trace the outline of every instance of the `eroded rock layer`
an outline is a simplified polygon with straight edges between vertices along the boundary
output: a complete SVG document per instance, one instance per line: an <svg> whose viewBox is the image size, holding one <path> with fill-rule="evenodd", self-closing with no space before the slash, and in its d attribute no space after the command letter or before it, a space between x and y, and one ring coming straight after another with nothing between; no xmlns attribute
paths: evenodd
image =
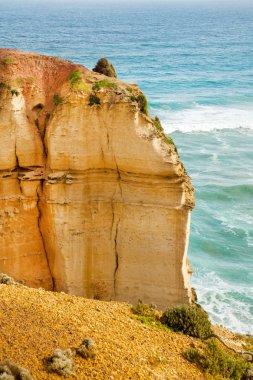
<svg viewBox="0 0 253 380"><path fill-rule="evenodd" d="M6 273L35 287L40 286L92 298L122 300L134 303L140 298L145 302L155 302L159 307L190 302L191 294L189 279L189 270L186 257L189 234L190 211L194 204L193 189L173 143L147 114L143 95L136 85L123 83L88 70L81 66L56 58L5 49L0 51L0 271Z"/></svg>

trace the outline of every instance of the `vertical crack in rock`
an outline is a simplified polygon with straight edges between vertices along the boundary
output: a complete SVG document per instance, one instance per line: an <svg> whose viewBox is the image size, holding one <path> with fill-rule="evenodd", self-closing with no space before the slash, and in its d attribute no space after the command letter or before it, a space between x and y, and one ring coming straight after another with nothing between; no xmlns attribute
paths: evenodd
<svg viewBox="0 0 253 380"><path fill-rule="evenodd" d="M114 243L115 265L114 273L113 278L113 285L114 299L116 299L116 285L117 275L119 267L118 241L118 230L120 221L120 217L117 218L115 214L115 196L117 192L117 188L116 186L112 199L112 218L111 235L111 239ZM113 148L111 144L110 136L108 128L106 123L103 119L104 126L106 130L106 139L107 147L108 151L111 151L113 155L116 168L116 171L118 175L118 177L117 181L119 186L121 201L122 201L121 175L117 162L116 157L113 151Z"/></svg>
<svg viewBox="0 0 253 380"><path fill-rule="evenodd" d="M120 171L118 167L117 161L115 155L114 156L115 163L116 167L116 170L118 174L118 183L120 191L121 199L122 202L122 193L121 180L121 176Z"/></svg>
<svg viewBox="0 0 253 380"><path fill-rule="evenodd" d="M46 249L46 245L44 239L41 229L40 225L41 223L41 210L39 202L40 202L40 198L39 189L40 185L38 185L37 192L37 205L38 215L37 222L39 234L40 234L44 250L48 268L49 272L52 282L52 291L56 290L55 289L55 281L50 266L48 254ZM43 181L41 181L41 185L43 186Z"/></svg>
<svg viewBox="0 0 253 380"><path fill-rule="evenodd" d="M102 146L101 147L101 159L105 167L104 153Z"/></svg>
<svg viewBox="0 0 253 380"><path fill-rule="evenodd" d="M107 144L108 150L110 145L110 140L108 130L106 127L107 137ZM105 125L106 125L106 124L105 123Z"/></svg>
<svg viewBox="0 0 253 380"><path fill-rule="evenodd" d="M116 224L114 240L114 244L115 258L115 262L114 279L114 297L116 297L116 284L117 274L119 267L119 263L118 246L118 229L120 221L120 219L119 219Z"/></svg>

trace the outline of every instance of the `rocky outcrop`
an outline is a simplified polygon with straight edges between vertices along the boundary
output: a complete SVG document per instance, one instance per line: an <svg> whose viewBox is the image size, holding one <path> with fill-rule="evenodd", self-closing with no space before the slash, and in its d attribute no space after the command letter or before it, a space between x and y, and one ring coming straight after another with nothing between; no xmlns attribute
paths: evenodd
<svg viewBox="0 0 253 380"><path fill-rule="evenodd" d="M96 73L76 64L56 58L5 49L1 49L0 55L0 270L29 285L62 291L91 298L124 300L134 303L140 298L145 302L155 302L159 307L190 302L191 295L188 266L186 257L189 234L190 212L194 202L192 187L173 143L147 114L145 106L145 98L136 85L123 83Z"/></svg>

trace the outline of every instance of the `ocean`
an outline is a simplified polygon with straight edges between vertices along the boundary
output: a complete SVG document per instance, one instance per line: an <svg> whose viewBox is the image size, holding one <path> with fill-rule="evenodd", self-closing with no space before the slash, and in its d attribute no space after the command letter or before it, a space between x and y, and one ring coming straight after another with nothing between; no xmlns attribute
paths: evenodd
<svg viewBox="0 0 253 380"><path fill-rule="evenodd" d="M21 49L65 58L92 68L98 59L105 56L114 64L120 79L138 84L148 97L151 116L159 115L166 131L174 140L196 190L196 207L192 213L192 217L189 256L193 270L192 285L196 288L199 302L208 312L212 321L242 333L252 333L253 328L253 7L221 7L152 5L124 5L119 2L114 5L87 5L83 2L66 4L41 2L36 4L4 3L0 1L0 46Z"/></svg>

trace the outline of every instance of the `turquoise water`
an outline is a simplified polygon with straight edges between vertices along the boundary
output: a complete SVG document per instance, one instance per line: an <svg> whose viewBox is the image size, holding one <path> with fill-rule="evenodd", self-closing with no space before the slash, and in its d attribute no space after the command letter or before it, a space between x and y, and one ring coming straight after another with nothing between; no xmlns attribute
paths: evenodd
<svg viewBox="0 0 253 380"><path fill-rule="evenodd" d="M191 283L197 290L199 301L209 313L212 320L240 332L252 332L253 320L253 8L189 8L162 6L120 6L50 5L44 2L41 6L26 6L6 4L0 1L0 46L28 50L62 57L83 64L91 69L101 56L107 56L115 65L120 79L137 83L148 97L151 115L159 115L166 130L174 139L196 190L196 207L192 214L192 219L189 255L194 272Z"/></svg>

